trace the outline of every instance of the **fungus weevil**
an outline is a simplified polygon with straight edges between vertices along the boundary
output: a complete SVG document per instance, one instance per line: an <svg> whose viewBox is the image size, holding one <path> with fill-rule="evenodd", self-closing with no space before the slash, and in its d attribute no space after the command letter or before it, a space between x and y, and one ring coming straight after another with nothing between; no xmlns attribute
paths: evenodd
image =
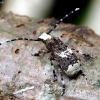
<svg viewBox="0 0 100 100"><path fill-rule="evenodd" d="M79 73L80 71L82 75L85 76L81 70L81 62L79 58L77 56L73 51L71 48L70 48L65 44L57 37L51 36L50 34L62 21L63 23L63 20L73 13L79 10L80 10L80 8L76 8L75 10L70 12L70 13L66 15L61 19L60 19L58 23L56 23L54 27L49 32L45 33L45 32L41 35L37 38L39 39L34 39L20 38L9 40L4 43L8 42L11 42L19 40L37 41L42 41L45 45L48 51L43 52L45 51L43 50L39 50L38 53L35 53L34 56L38 56L42 53L49 52L51 53L50 61L52 66L53 66L53 62L51 61L55 60L58 64L58 68L62 69L61 70L61 75L62 87L62 91L61 95L63 95L65 92L65 84L62 76L62 72L63 72L69 77L73 77ZM57 81L57 76L54 69L53 68L54 80L55 81ZM0 43L1 46L3 43Z"/></svg>

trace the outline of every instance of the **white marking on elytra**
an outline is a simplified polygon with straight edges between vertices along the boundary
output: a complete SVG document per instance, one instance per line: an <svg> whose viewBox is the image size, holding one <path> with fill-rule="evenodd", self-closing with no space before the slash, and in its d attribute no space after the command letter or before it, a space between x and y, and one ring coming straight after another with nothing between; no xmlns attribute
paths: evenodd
<svg viewBox="0 0 100 100"><path fill-rule="evenodd" d="M40 36L39 37L39 38L45 40L53 38L52 37L46 33L44 33Z"/></svg>
<svg viewBox="0 0 100 100"><path fill-rule="evenodd" d="M73 76L73 75L78 73L81 69L80 64L81 63L78 59L77 61L78 62L72 65L69 65L67 71L64 72L69 76Z"/></svg>
<svg viewBox="0 0 100 100"><path fill-rule="evenodd" d="M67 46L67 51L71 54L74 52L69 48Z"/></svg>
<svg viewBox="0 0 100 100"><path fill-rule="evenodd" d="M76 67L80 66L80 61L78 59L77 63L73 64L73 66L71 65L70 64L67 71L74 69L76 69Z"/></svg>
<svg viewBox="0 0 100 100"><path fill-rule="evenodd" d="M63 58L65 57L69 57L67 56L70 55L74 52L69 48L67 46L67 50L63 51L60 53L56 53L57 55Z"/></svg>

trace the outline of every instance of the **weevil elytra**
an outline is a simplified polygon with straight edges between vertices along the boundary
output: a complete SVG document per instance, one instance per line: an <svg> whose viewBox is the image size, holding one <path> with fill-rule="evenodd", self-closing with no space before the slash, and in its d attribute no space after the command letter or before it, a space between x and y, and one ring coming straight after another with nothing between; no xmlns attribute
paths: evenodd
<svg viewBox="0 0 100 100"><path fill-rule="evenodd" d="M58 68L62 69L61 70L60 72L61 74L62 88L62 92L61 94L62 96L65 92L65 85L62 75L63 71L68 77L73 77L79 73L80 71L82 75L85 76L81 70L81 62L77 55L74 53L72 49L65 44L57 37L51 36L50 34L62 21L63 23L63 20L73 13L79 10L80 10L80 8L76 8L75 10L70 12L70 13L66 15L61 19L60 19L58 23L56 23L54 27L49 32L45 33L45 32L41 35L37 38L39 39L34 39L20 38L9 40L4 42L4 43L16 41L19 40L37 41L42 41L45 45L48 51L40 50L39 49L38 53L35 53L34 56L39 56L44 53L49 52L51 53L50 62L51 60L51 65L53 66L53 62L52 62L54 59L57 63L58 64ZM54 80L55 81L57 81L57 76L55 71L53 68ZM1 46L3 43L0 43Z"/></svg>

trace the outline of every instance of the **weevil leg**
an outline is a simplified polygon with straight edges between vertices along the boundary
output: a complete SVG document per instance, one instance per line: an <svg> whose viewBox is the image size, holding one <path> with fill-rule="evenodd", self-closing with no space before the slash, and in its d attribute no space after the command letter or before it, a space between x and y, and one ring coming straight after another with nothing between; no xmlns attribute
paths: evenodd
<svg viewBox="0 0 100 100"><path fill-rule="evenodd" d="M61 95L62 97L65 93L65 84L63 84L62 87L62 91Z"/></svg>
<svg viewBox="0 0 100 100"><path fill-rule="evenodd" d="M57 81L57 76L55 70L53 68L53 72L54 80L53 79L54 82Z"/></svg>
<svg viewBox="0 0 100 100"><path fill-rule="evenodd" d="M87 81L87 76L84 74L82 70L81 69L80 73Z"/></svg>
<svg viewBox="0 0 100 100"><path fill-rule="evenodd" d="M93 60L93 56L92 58L90 54L82 54L84 57L85 61L89 61Z"/></svg>
<svg viewBox="0 0 100 100"><path fill-rule="evenodd" d="M35 54L32 55L34 56L40 56L39 53L35 53Z"/></svg>
<svg viewBox="0 0 100 100"><path fill-rule="evenodd" d="M53 72L54 80L53 79L54 82L57 81L57 77L54 67L52 62L53 58L51 55L50 60Z"/></svg>
<svg viewBox="0 0 100 100"><path fill-rule="evenodd" d="M46 49L42 49L37 52L38 53L33 54L33 56L38 56L43 55L50 52L51 51L44 50Z"/></svg>
<svg viewBox="0 0 100 100"><path fill-rule="evenodd" d="M62 90L61 95L62 97L65 93L65 86L66 88L65 84L62 73L61 69L60 72L60 73L62 85Z"/></svg>

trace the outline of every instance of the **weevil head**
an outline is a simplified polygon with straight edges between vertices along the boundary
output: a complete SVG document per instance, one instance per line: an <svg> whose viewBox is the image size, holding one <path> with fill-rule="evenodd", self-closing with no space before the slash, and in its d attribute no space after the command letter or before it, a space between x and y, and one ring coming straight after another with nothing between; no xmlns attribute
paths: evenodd
<svg viewBox="0 0 100 100"><path fill-rule="evenodd" d="M40 39L44 42L47 48L47 49L53 51L50 49L53 49L54 47L54 49L59 47L59 46L63 44L63 43L58 37L54 37L46 33L44 33L38 38Z"/></svg>
<svg viewBox="0 0 100 100"><path fill-rule="evenodd" d="M52 36L46 33L44 33L37 38L42 40L45 41L52 38Z"/></svg>

